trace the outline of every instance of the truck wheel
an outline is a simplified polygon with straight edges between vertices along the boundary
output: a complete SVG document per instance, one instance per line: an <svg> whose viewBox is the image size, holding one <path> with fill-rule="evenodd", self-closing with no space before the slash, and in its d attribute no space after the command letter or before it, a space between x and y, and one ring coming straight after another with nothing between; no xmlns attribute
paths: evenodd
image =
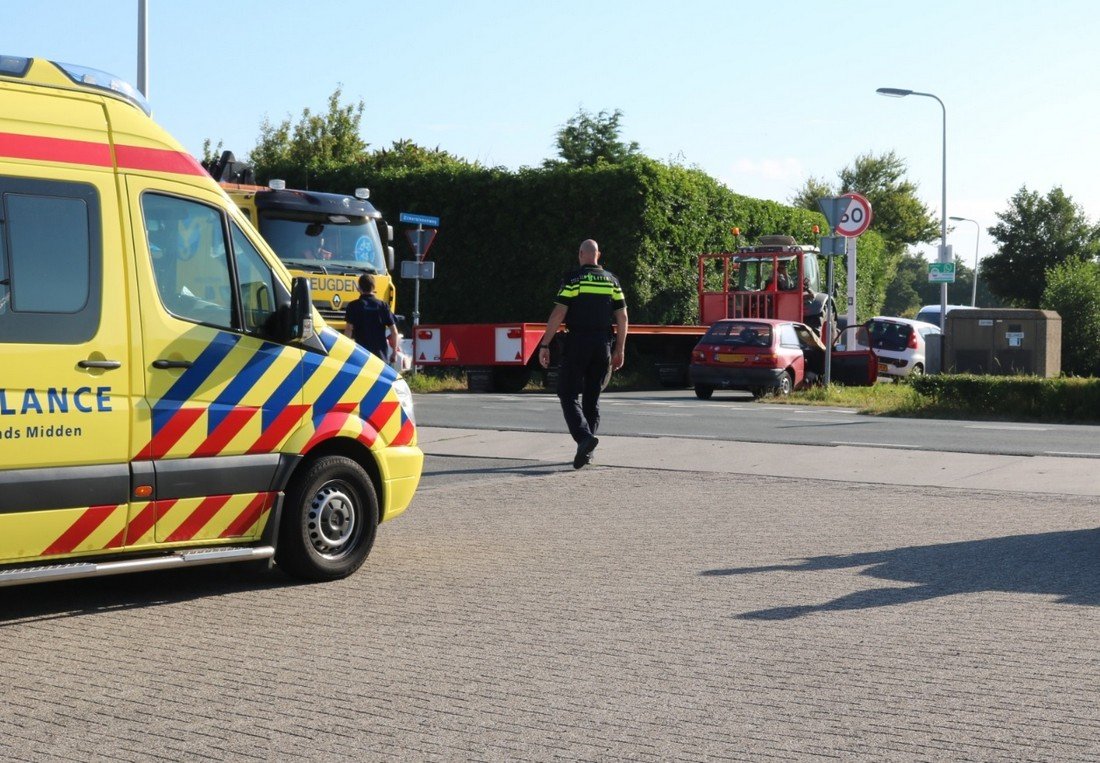
<svg viewBox="0 0 1100 763"><path fill-rule="evenodd" d="M700 384L696 384L694 387L696 397L703 400L711 399L714 389L710 386Z"/></svg>
<svg viewBox="0 0 1100 763"><path fill-rule="evenodd" d="M311 581L325 581L346 577L358 569L366 559L374 542L378 521L378 500L369 476L359 464L345 456L331 455L319 458L294 477L288 487L276 555L277 565L292 576Z"/></svg>
<svg viewBox="0 0 1100 763"><path fill-rule="evenodd" d="M492 382L494 391L504 393L517 393L523 390L529 382L531 377L531 371L529 367L525 366L504 366L492 368Z"/></svg>
<svg viewBox="0 0 1100 763"><path fill-rule="evenodd" d="M777 397L785 397L789 395L793 389L793 381L790 371L785 371L772 389L772 393Z"/></svg>

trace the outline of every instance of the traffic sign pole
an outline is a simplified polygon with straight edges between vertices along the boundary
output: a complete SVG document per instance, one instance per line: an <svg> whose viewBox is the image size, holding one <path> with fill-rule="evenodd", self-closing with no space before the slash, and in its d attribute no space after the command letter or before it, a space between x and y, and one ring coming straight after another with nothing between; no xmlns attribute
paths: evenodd
<svg viewBox="0 0 1100 763"><path fill-rule="evenodd" d="M426 237L424 227L428 226L434 229L439 227L440 219L434 216L401 212L399 216L399 222L413 224L417 226L414 236L410 236L411 242L418 267L423 260L434 238L435 230L431 230L431 235ZM421 273L418 269L414 287L414 309L412 315L413 337L413 357L411 369L412 376L417 374L419 357L418 350L418 331L420 315L419 307L420 295Z"/></svg>

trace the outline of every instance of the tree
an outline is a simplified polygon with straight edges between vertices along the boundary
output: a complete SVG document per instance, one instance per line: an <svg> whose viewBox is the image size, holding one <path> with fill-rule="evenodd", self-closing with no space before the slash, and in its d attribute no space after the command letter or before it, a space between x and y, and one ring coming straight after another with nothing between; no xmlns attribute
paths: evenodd
<svg viewBox="0 0 1100 763"><path fill-rule="evenodd" d="M1100 227L1090 224L1080 207L1057 186L1044 196L1023 187L1010 199L1008 209L997 214L999 222L987 230L999 244L999 251L983 260L981 272L992 292L1017 307L1034 308L1039 305L1047 283L1047 274L1053 267L1071 260L1092 261L1100 254Z"/></svg>
<svg viewBox="0 0 1100 763"><path fill-rule="evenodd" d="M577 168L594 166L599 163L619 164L640 153L639 145L635 141L627 144L620 139L622 110L617 109L610 114L604 110L593 116L582 108L557 132L555 141L561 161L549 160L543 164L549 166L563 163L567 166Z"/></svg>
<svg viewBox="0 0 1100 763"><path fill-rule="evenodd" d="M455 156L437 146L433 149L420 146L407 138L393 142L390 148L379 149L369 154L366 161L371 172L408 169L431 168L440 168L457 165L475 167L480 166L477 162L471 163Z"/></svg>
<svg viewBox="0 0 1100 763"><path fill-rule="evenodd" d="M788 201L793 205L818 211L817 198L838 195L857 191L870 201L873 209L872 229L882 236L889 255L899 258L908 246L937 240L940 235L939 223L917 196L917 186L905 178L907 169L903 160L891 151L879 156L869 153L857 156L852 165L839 171L837 187L832 186L825 180L813 177Z"/></svg>
<svg viewBox="0 0 1100 763"><path fill-rule="evenodd" d="M1065 371L1076 375L1089 376L1100 374L1100 264L1077 258L1071 258L1047 270L1045 287L1040 302L1041 308L1057 311L1062 318L1062 366Z"/></svg>
<svg viewBox="0 0 1100 763"><path fill-rule="evenodd" d="M939 227L927 208L916 196L916 185L905 179L906 164L892 151L879 156L870 153L857 156L852 165L839 171L837 185L833 186L823 179L810 177L805 184L789 201L792 205L818 211L818 198L857 192L868 198L872 205L874 218L870 229L882 238L882 254L870 262L857 254L857 292L865 282L874 285L865 301L860 303L860 318L866 318L875 313L901 314L910 308L915 294L911 279L897 283L898 268L909 245L931 241L939 238ZM864 304L870 312L867 316L863 312Z"/></svg>
<svg viewBox="0 0 1100 763"><path fill-rule="evenodd" d="M308 108L304 109L298 122L292 125L289 117L278 124L273 124L266 118L262 121L259 140L250 157L257 177L264 180L281 176L291 184L308 186L309 178L336 166L353 163L363 160L369 145L360 138L360 123L365 106L362 100L355 104L341 105L340 100L343 91L338 87L328 98L328 108L326 114L315 114Z"/></svg>

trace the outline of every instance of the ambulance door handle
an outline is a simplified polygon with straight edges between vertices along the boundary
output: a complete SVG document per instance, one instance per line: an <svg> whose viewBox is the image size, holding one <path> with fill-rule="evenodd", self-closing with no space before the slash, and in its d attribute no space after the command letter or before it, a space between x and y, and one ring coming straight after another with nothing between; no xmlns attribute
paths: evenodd
<svg viewBox="0 0 1100 763"><path fill-rule="evenodd" d="M113 360L80 360L77 365L81 368L88 369L116 369L121 367L122 365L121 361Z"/></svg>
<svg viewBox="0 0 1100 763"><path fill-rule="evenodd" d="M171 360L160 359L153 361L152 366L157 369L184 369L192 367L192 362L188 360L183 360L177 361Z"/></svg>

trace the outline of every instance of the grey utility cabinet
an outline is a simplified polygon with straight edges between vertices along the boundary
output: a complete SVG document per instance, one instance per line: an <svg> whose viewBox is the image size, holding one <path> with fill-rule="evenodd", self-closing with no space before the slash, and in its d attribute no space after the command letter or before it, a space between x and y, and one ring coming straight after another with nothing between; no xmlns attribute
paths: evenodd
<svg viewBox="0 0 1100 763"><path fill-rule="evenodd" d="M992 375L1007 375L1022 374L1049 377L1059 376L1061 369L1061 317L1052 310L997 308L995 309L954 310L947 313L945 330L944 367L947 372Z"/></svg>

